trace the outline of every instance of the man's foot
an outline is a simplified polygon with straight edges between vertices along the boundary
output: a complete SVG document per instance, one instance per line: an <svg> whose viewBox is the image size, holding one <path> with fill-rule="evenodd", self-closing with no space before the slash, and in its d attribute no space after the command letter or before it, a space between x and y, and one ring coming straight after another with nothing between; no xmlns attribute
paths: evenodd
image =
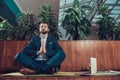
<svg viewBox="0 0 120 80"><path fill-rule="evenodd" d="M57 66L56 68L55 66L54 72L56 73L60 70L61 66Z"/></svg>
<svg viewBox="0 0 120 80"><path fill-rule="evenodd" d="M57 66L57 67L48 68L47 71L46 69L44 73L47 74L51 74L56 73L60 70L61 66Z"/></svg>
<svg viewBox="0 0 120 80"><path fill-rule="evenodd" d="M50 68L44 71L46 72L43 73L48 74L53 74L55 70L54 69L56 68Z"/></svg>
<svg viewBox="0 0 120 80"><path fill-rule="evenodd" d="M25 74L23 75L28 75L35 74L35 71L31 69L27 68L22 68L21 70L20 68L20 73Z"/></svg>

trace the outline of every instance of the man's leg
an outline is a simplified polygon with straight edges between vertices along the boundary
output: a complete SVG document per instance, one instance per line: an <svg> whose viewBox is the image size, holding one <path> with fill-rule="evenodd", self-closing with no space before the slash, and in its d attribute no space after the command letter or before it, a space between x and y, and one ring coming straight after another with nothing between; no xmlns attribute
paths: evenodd
<svg viewBox="0 0 120 80"><path fill-rule="evenodd" d="M24 53L18 53L15 58L20 64L25 66L26 67L30 68L36 71L36 73L39 73L41 70L41 64L37 62L29 56Z"/></svg>
<svg viewBox="0 0 120 80"><path fill-rule="evenodd" d="M55 54L57 55L55 55L50 59L46 62L43 68L44 71L49 68L56 67L56 66L60 66L63 61L64 60L66 56L64 52L62 51L60 51Z"/></svg>

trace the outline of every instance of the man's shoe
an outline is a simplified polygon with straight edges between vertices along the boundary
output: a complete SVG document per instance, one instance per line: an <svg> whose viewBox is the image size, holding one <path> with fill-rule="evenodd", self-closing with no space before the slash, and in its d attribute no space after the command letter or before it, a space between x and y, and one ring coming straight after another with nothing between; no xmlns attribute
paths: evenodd
<svg viewBox="0 0 120 80"><path fill-rule="evenodd" d="M58 66L56 67L55 67L54 71L55 73L59 71L61 67L62 66Z"/></svg>
<svg viewBox="0 0 120 80"><path fill-rule="evenodd" d="M31 69L27 68L22 68L21 70L20 68L20 73L25 74L23 75L28 75L35 74L35 71Z"/></svg>
<svg viewBox="0 0 120 80"><path fill-rule="evenodd" d="M50 68L44 71L46 72L43 73L48 74L53 74L55 70L55 68Z"/></svg>

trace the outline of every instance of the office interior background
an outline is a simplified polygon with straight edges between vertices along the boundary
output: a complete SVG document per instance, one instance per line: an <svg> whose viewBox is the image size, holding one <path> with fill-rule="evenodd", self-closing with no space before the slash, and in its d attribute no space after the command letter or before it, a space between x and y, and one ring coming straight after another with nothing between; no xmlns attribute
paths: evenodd
<svg viewBox="0 0 120 80"><path fill-rule="evenodd" d="M0 3L0 22L7 20L7 23L12 26L15 27L18 25L16 19L23 13L29 12L29 14L34 14L32 15L38 16L40 13L40 6L41 6L48 3L51 7L53 11L56 23L60 32L62 33L62 37L58 38L61 40L68 40L69 36L69 34L66 38L66 31L61 24L64 19L66 14L65 11L73 6L73 1L75 0L33 0L35 1L31 0L1 0ZM107 5L108 9L107 15L112 18L113 21L111 22L114 22L114 26L116 26L114 30L108 33L111 33L116 30L118 32L113 32L116 34L114 35L110 34L117 39L113 39L109 38L108 37L108 41L109 39L114 40L120 40L120 0L78 0L80 6L83 5L90 5L88 6L92 9L84 9L85 15L86 13L86 18L88 19L91 24L90 31L91 31L90 35L87 36L87 40L98 40L97 33L96 29L98 26L97 22L99 19L97 18L102 18L102 15L99 14L99 10L100 6L105 5ZM115 35L118 36L117 38L115 37ZM3 31L2 28L0 31ZM105 33L107 33L106 31ZM102 35L104 35L103 33Z"/></svg>

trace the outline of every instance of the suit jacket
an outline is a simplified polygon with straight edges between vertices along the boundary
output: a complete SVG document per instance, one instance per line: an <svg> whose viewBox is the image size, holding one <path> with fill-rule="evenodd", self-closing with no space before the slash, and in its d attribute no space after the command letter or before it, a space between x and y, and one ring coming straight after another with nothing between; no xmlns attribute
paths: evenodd
<svg viewBox="0 0 120 80"><path fill-rule="evenodd" d="M22 52L31 56L34 58L38 57L37 56L37 51L40 49L41 45L41 38L39 36L36 36L32 37L32 38L27 45L23 48ZM63 52L63 50L59 44L58 44L57 40L53 37L49 35L48 36L46 42L46 53L48 57L49 58L56 54L58 52L62 50Z"/></svg>

